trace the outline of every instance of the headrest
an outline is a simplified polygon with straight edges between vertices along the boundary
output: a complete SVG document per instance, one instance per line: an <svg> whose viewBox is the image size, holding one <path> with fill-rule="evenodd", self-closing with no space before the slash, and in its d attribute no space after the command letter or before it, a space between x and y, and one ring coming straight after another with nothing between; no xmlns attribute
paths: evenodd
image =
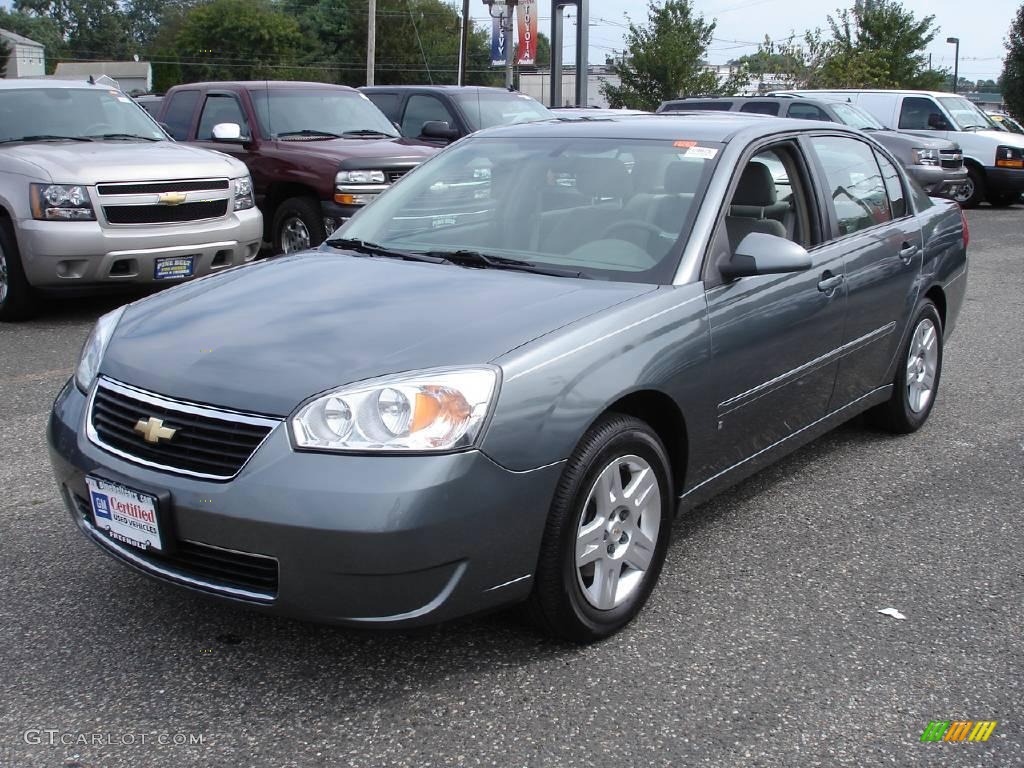
<svg viewBox="0 0 1024 768"><path fill-rule="evenodd" d="M664 192L671 194L692 194L696 192L706 164L700 161L675 160L668 165L665 171Z"/></svg>
<svg viewBox="0 0 1024 768"><path fill-rule="evenodd" d="M750 162L743 171L731 204L748 206L765 207L775 204L777 200L777 195L774 180L767 166L759 162Z"/></svg>
<svg viewBox="0 0 1024 768"><path fill-rule="evenodd" d="M585 163L577 168L577 190L592 198L606 198L623 199L629 197L632 191L630 175L622 161L612 158L588 158Z"/></svg>

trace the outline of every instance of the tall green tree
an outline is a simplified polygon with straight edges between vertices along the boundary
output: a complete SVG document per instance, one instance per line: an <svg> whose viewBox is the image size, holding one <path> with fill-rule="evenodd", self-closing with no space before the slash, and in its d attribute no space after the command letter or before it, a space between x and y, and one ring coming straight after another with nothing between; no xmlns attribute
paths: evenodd
<svg viewBox="0 0 1024 768"><path fill-rule="evenodd" d="M78 60L100 60L123 59L137 52L130 36L128 20L118 0L16 0L15 10L30 16L51 19L61 31L66 45L63 55Z"/></svg>
<svg viewBox="0 0 1024 768"><path fill-rule="evenodd" d="M1005 43L1007 52L1004 62L1003 72L1001 77L1002 93L1005 101L1010 112L1019 119L1024 119L1024 3L1018 10L1009 30Z"/></svg>
<svg viewBox="0 0 1024 768"><path fill-rule="evenodd" d="M648 18L646 24L638 24L629 19L625 37L626 49L623 57L612 65L612 71L620 77L620 85L602 83L602 91L613 108L624 107L653 110L664 100L690 95L727 93L735 90L741 84L733 78L721 84L716 74L707 69L705 59L716 25L714 21L706 21L703 15L695 11L693 0L666 0L662 3L650 0L648 6Z"/></svg>

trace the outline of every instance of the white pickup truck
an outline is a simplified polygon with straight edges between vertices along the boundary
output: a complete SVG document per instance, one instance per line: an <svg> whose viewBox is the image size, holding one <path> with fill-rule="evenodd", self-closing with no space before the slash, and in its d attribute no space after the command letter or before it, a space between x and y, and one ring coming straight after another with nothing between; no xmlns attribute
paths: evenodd
<svg viewBox="0 0 1024 768"><path fill-rule="evenodd" d="M105 286L174 283L253 260L261 245L262 217L255 204L247 166L228 155L173 142L143 109L117 89L87 82L48 80L0 80L0 320L17 320L33 314L37 293L89 293Z"/></svg>

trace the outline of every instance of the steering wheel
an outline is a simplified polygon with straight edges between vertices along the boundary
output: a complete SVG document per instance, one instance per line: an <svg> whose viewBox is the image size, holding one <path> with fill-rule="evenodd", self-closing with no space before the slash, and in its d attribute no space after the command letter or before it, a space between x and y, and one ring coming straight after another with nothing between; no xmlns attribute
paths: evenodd
<svg viewBox="0 0 1024 768"><path fill-rule="evenodd" d="M601 236L601 239L609 239L612 234L620 230L629 229L635 229L642 230L659 237L663 234L663 230L655 225L639 219L628 219L614 223L605 229Z"/></svg>
<svg viewBox="0 0 1024 768"><path fill-rule="evenodd" d="M83 131L82 135L85 136L101 135L114 132L112 125L104 123L96 123L89 126Z"/></svg>

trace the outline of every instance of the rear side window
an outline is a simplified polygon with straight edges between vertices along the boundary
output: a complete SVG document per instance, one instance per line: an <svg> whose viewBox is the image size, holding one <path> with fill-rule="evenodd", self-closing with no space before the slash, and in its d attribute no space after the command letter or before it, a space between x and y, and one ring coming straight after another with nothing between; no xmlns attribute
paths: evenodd
<svg viewBox="0 0 1024 768"><path fill-rule="evenodd" d="M366 95L375 106L382 111L389 120L397 122L399 116L400 98L398 94L390 93L368 93Z"/></svg>
<svg viewBox="0 0 1024 768"><path fill-rule="evenodd" d="M836 216L840 236L848 235L890 221L892 217L886 187L872 148L861 141L851 138L832 136L821 136L812 138L812 143L825 172L827 192Z"/></svg>
<svg viewBox="0 0 1024 768"><path fill-rule="evenodd" d="M743 112L769 115L774 116L778 116L780 109L780 105L775 102L749 102L742 105L740 111Z"/></svg>
<svg viewBox="0 0 1024 768"><path fill-rule="evenodd" d="M895 166L884 156L876 152L876 158L881 170L886 192L889 199L893 218L897 219L908 215L908 206L900 175Z"/></svg>
<svg viewBox="0 0 1024 768"><path fill-rule="evenodd" d="M177 91L171 95L167 108L164 114L163 121L167 126L174 139L181 140L188 140L188 133L191 126L191 120L200 95L199 91L195 90Z"/></svg>
<svg viewBox="0 0 1024 768"><path fill-rule="evenodd" d="M799 103L795 103L790 105L788 113L788 117L798 119L813 120L831 122L830 117L821 109L814 105Z"/></svg>
<svg viewBox="0 0 1024 768"><path fill-rule="evenodd" d="M238 101L234 96L223 94L210 94L206 99L200 119L197 134L197 140L213 140L213 126L223 123L234 123L239 125L241 130L241 136L247 137L251 135L247 120Z"/></svg>

